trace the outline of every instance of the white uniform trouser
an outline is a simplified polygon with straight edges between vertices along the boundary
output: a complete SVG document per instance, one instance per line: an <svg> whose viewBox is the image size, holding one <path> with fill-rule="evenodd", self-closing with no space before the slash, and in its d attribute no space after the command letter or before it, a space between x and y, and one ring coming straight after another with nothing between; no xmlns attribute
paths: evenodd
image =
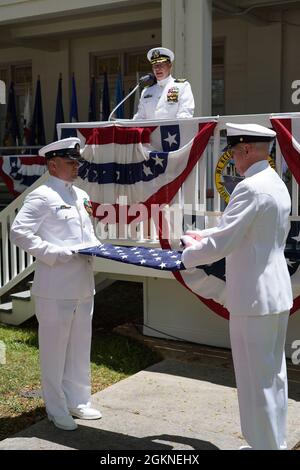
<svg viewBox="0 0 300 470"><path fill-rule="evenodd" d="M286 360L284 351L289 312L274 315L254 316L230 316L230 335L238 395L242 432L249 445L254 449L269 450L286 449L287 386Z"/></svg>
<svg viewBox="0 0 300 470"><path fill-rule="evenodd" d="M35 297L36 314L39 324L39 344L42 390L47 412L55 416L61 416L68 413L68 408L75 408L81 405L89 406L91 394L90 377L91 324L93 311L93 297L76 300L58 300Z"/></svg>

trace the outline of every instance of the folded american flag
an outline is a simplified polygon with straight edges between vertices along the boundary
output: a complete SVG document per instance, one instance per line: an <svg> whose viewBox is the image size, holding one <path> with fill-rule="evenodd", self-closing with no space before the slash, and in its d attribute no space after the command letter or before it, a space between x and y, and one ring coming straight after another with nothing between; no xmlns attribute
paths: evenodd
<svg viewBox="0 0 300 470"><path fill-rule="evenodd" d="M109 244L99 244L101 245L78 250L78 254L100 257L133 265L151 268L159 270L170 271L186 270L181 260L181 252L172 250L164 250L138 246L139 247L117 246Z"/></svg>

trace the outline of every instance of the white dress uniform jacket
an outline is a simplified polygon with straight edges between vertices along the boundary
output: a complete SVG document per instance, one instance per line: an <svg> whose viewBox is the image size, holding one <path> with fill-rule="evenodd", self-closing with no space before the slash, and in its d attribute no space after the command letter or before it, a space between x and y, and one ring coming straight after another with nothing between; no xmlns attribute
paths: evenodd
<svg viewBox="0 0 300 470"><path fill-rule="evenodd" d="M232 315L260 315L275 314L287 311L291 308L293 301L290 277L284 254L285 243L289 230L289 218L291 203L287 188L275 171L270 167L267 161L260 161L251 166L245 173L246 178L236 186L231 196L230 201L222 216L218 226L201 232L206 238L184 250L182 258L184 265L188 268L203 264L209 264L226 256L226 306Z"/></svg>
<svg viewBox="0 0 300 470"><path fill-rule="evenodd" d="M37 188L27 196L21 209L14 220L11 230L11 241L36 257L37 263L32 290L33 295L51 299L77 299L91 297L94 293L94 281L91 258L74 255L71 260L66 263L60 262L60 257L66 248L72 249L81 245L95 245L100 244L94 233L90 217L85 207L90 198L87 193L69 183L50 175L46 183Z"/></svg>
<svg viewBox="0 0 300 470"><path fill-rule="evenodd" d="M178 80L178 81L170 75L166 79L159 81L150 87L146 87L142 92L137 113L134 115L133 120L145 120L166 119L189 118L193 117L195 105L191 87L188 81Z"/></svg>

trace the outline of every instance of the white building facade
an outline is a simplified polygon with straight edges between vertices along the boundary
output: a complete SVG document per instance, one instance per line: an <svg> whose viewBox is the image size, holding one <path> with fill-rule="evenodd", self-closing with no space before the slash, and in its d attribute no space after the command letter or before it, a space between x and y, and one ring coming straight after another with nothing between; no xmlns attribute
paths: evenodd
<svg viewBox="0 0 300 470"><path fill-rule="evenodd" d="M103 80L103 72L107 71L111 92L111 104L113 108L115 82L119 72L123 75L125 92L136 84L136 72L143 73L150 70L144 54L150 48L161 44L175 51L174 75L180 78L186 78L191 82L196 102L196 115L241 114L299 111L296 80L300 80L300 64L297 58L297 45L299 41L300 1L228 0L65 0L56 3L50 0L0 1L0 79L6 83L6 88L13 79L17 96L17 110L21 120L27 89L34 98L37 76L41 79L42 97L47 142L52 140L58 77L61 72L63 83L63 102L66 122L69 114L71 77L74 72L76 81L79 115L79 121L86 121L88 116L90 77L96 76L98 91L97 111L101 119L101 92ZM4 131L5 109L2 105L0 133ZM131 117L133 107L128 103L126 109L126 117ZM296 98L291 99L296 90Z"/></svg>

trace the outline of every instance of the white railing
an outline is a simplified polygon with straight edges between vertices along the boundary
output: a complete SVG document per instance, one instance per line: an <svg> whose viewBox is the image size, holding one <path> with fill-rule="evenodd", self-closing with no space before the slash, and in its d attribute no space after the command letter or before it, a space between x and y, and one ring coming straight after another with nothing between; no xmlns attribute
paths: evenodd
<svg viewBox="0 0 300 470"><path fill-rule="evenodd" d="M218 118L218 123L215 129L213 138L207 147L204 154L197 165L175 197L176 201L179 205L188 204L194 214L200 215L205 224L209 216L218 216L225 206L214 185L214 169L222 152L224 141L219 134L225 127L225 122L255 122L266 126L270 126L269 115L254 115L252 116L227 116ZM49 174L45 174L0 213L0 228L1 232L0 249L0 297L34 270L34 258L10 243L9 236L10 229L13 219L22 205L27 194L45 181ZM123 243L130 244L158 244L158 238L154 223L150 220L150 229L141 223L139 227L138 236L135 240L126 236L119 238L118 227L112 225L107 227L108 235L106 241L119 244ZM293 177L290 189L292 200L292 220L299 220L299 187ZM276 151L276 163L278 173L282 176L283 159L278 145ZM214 189L210 197L207 197L207 189Z"/></svg>
<svg viewBox="0 0 300 470"><path fill-rule="evenodd" d="M11 225L27 194L44 182L47 178L49 174L45 173L42 177L37 180L32 186L25 191L3 210L0 213L0 228L1 232L0 247L0 297L17 284L34 270L34 261L33 257L11 243L9 237L10 229Z"/></svg>

